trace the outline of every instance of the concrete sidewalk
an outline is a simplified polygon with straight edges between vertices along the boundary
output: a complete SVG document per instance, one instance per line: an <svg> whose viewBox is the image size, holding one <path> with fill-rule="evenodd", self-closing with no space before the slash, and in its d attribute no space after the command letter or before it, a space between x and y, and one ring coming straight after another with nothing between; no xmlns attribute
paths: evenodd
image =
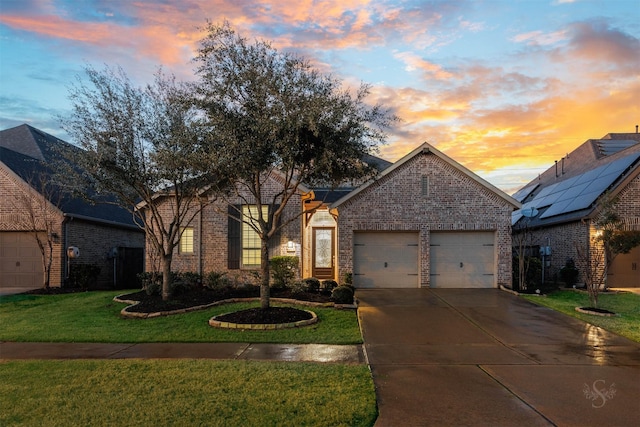
<svg viewBox="0 0 640 427"><path fill-rule="evenodd" d="M286 344L215 343L149 343L127 344L85 343L31 343L1 342L0 347L0 359L127 359L131 358L150 359L180 358L203 359L253 360L362 364L365 360L362 345Z"/></svg>
<svg viewBox="0 0 640 427"><path fill-rule="evenodd" d="M376 427L401 426L638 426L640 416L640 344L546 308L537 306L509 293L492 289L380 289L357 291L356 296L360 302L358 313L363 331L366 352L373 374L379 410Z"/></svg>

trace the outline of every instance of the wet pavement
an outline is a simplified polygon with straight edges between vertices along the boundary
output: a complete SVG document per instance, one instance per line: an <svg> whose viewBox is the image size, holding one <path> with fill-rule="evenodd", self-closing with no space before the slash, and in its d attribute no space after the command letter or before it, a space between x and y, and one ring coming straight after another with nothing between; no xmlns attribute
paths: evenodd
<svg viewBox="0 0 640 427"><path fill-rule="evenodd" d="M261 360L307 362L357 364L365 363L362 345L286 344L213 343L151 343L129 344L87 343L31 343L1 342L0 347L0 359L120 359L139 358L146 359L155 358L159 359L172 358L246 360Z"/></svg>
<svg viewBox="0 0 640 427"><path fill-rule="evenodd" d="M380 414L375 427L396 426L633 426L640 425L640 344L546 308L537 306L501 290L469 289L418 289L382 290L358 290L356 296L360 303L358 312L364 337L366 355L372 368Z"/></svg>

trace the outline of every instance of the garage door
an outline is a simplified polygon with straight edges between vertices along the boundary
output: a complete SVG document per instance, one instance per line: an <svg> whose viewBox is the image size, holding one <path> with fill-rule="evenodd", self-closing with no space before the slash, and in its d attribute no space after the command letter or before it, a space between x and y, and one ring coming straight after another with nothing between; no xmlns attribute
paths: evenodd
<svg viewBox="0 0 640 427"><path fill-rule="evenodd" d="M636 247L627 254L618 254L614 259L609 269L607 283L609 287L640 287L640 247Z"/></svg>
<svg viewBox="0 0 640 427"><path fill-rule="evenodd" d="M493 232L431 232L430 237L430 286L436 288L494 288L495 252L494 244L495 238Z"/></svg>
<svg viewBox="0 0 640 427"><path fill-rule="evenodd" d="M0 288L22 288L26 290L40 288L43 284L43 270L41 254L33 235L25 232L0 232Z"/></svg>
<svg viewBox="0 0 640 427"><path fill-rule="evenodd" d="M419 284L418 265L419 252L417 232L383 232L377 233L359 232L354 234L354 286L360 288L417 288Z"/></svg>

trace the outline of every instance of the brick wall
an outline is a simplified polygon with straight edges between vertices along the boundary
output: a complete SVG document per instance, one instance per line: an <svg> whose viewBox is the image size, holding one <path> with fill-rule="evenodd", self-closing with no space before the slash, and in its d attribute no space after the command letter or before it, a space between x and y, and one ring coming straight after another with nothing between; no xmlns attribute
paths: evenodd
<svg viewBox="0 0 640 427"><path fill-rule="evenodd" d="M76 264L90 264L100 267L100 272L96 286L100 288L108 288L113 286L113 259L109 257L110 250L115 247L143 248L145 244L144 232L126 228L122 228L76 219L69 219L66 223L66 232L64 236L66 242L63 249L72 246L78 247L80 251L80 257L69 261L71 270Z"/></svg>
<svg viewBox="0 0 640 427"><path fill-rule="evenodd" d="M619 202L617 208L618 213L625 223L625 228L629 230L640 230L640 170L636 171L637 175L618 195Z"/></svg>
<svg viewBox="0 0 640 427"><path fill-rule="evenodd" d="M44 223L46 221L52 224L50 232L59 237L54 239L50 280L50 286L57 287L62 286L63 270L64 266L60 254L63 254L62 229L63 214L56 207L48 203L43 204L43 198L26 183L0 164L0 192L2 196L0 200L0 231L23 232L33 233L32 222L28 211L32 210L36 217L36 227L40 232L46 229ZM44 242L48 237L39 232ZM41 209L46 206L44 210Z"/></svg>
<svg viewBox="0 0 640 427"><path fill-rule="evenodd" d="M404 164L338 207L339 277L353 269L353 231L420 231L420 285L427 288L430 284L429 269L429 231L492 231L496 233L496 281L495 285L511 286L511 214L513 206L479 183L431 153L420 153ZM428 178L428 194L423 194L423 176Z"/></svg>
<svg viewBox="0 0 640 427"><path fill-rule="evenodd" d="M194 252L190 254L183 254L176 248L173 255L172 264L172 270L182 272L197 272L204 274L214 271L219 272L228 272L228 204L239 205L245 203L255 203L246 192L243 196L246 201L239 197L226 200L208 200L202 212L196 215L190 224L181 225L194 228ZM278 255L289 255L286 251L286 244L290 240L299 244L301 240L301 220L298 216L294 221L290 221L302 211L300 195L296 195L290 199L281 220L281 224L286 224L279 234L273 237L270 246L270 257ZM268 179L262 188L264 203L269 202L274 195L282 190L281 185L277 179ZM160 269L159 261L153 259L152 249L147 241L147 258L146 267L147 271ZM165 218L170 217L171 207L171 200L164 200L161 205L161 210ZM238 270L233 270L230 275L243 274Z"/></svg>

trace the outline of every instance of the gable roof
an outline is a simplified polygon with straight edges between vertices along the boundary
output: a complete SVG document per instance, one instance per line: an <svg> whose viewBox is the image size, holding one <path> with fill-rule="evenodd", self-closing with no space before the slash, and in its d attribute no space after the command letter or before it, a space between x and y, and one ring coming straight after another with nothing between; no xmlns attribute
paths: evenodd
<svg viewBox="0 0 640 427"><path fill-rule="evenodd" d="M608 134L600 139L591 139L582 144L516 193L513 197L524 203L522 209L514 212L511 220L514 226L525 217L523 213L529 214L528 227L544 226L586 218L593 212L598 201L605 192L616 194L631 180L640 173L640 134Z"/></svg>
<svg viewBox="0 0 640 427"><path fill-rule="evenodd" d="M458 163L426 142L382 171L378 177L365 183L333 203L331 207L335 208L349 200L373 184L379 179L391 173L405 164L415 157L422 154L430 154L434 155L452 167L478 183L483 187L501 198L515 208L521 208L520 202L515 199Z"/></svg>
<svg viewBox="0 0 640 427"><path fill-rule="evenodd" d="M16 127L0 131L0 161L16 175L41 194L42 190L36 177L43 177L48 184L52 184L54 192L63 190L60 186L55 185L56 164L64 160L60 153L60 148L73 146L49 134L25 124ZM91 203L80 197L75 197L63 191L60 203L55 203L65 216L139 229L133 221L131 213L124 208L108 203L114 201L113 197L94 194L89 196L97 203Z"/></svg>

